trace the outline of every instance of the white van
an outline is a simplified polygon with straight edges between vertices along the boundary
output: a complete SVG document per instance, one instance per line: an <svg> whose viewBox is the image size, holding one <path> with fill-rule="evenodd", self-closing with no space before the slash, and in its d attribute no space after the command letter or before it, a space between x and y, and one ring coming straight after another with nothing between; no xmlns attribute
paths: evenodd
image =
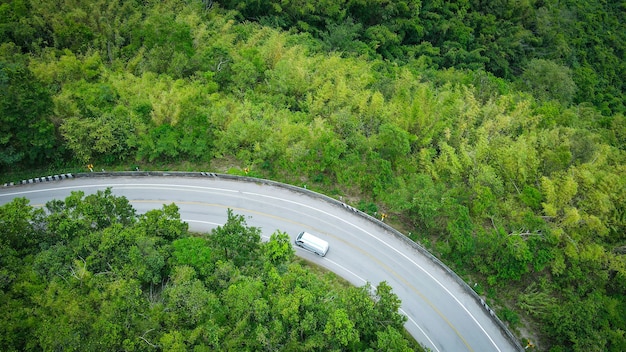
<svg viewBox="0 0 626 352"><path fill-rule="evenodd" d="M329 243L309 233L302 231L297 237L295 241L296 245L315 253L321 256L325 256L329 248Z"/></svg>

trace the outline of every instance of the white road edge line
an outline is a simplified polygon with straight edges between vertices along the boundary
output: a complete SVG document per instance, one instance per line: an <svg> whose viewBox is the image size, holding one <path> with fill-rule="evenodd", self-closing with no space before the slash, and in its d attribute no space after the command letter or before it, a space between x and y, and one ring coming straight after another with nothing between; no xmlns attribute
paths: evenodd
<svg viewBox="0 0 626 352"><path fill-rule="evenodd" d="M383 240L362 228L350 222L332 214L311 206L282 198L246 191L242 191L241 193L250 195L278 200L294 204L317 211L347 224L359 230L388 247L393 251L397 253L416 266L434 281L456 301L461 307L472 319L488 338L497 351L502 352L495 343L491 337L477 320L459 300L456 296L451 293L444 285L421 266L410 258ZM203 189L234 193L240 192L236 190L209 187L203 186L175 185L163 184L143 184L114 183L110 184L101 184L79 185L64 187L58 187L35 190L24 191L0 194L0 196L12 196L21 194L38 193L56 190L78 189L82 188L105 187L152 187L156 186L161 188L174 190L182 188Z"/></svg>
<svg viewBox="0 0 626 352"><path fill-rule="evenodd" d="M440 351L436 346L434 343L421 327L417 324L415 320L410 317L402 308L399 308L399 311L411 321L419 330L426 338L430 343L433 348L438 352L440 352ZM363 284L367 283L367 280L363 278L336 262L325 257L323 259L329 262L345 271L349 273L363 282Z"/></svg>
<svg viewBox="0 0 626 352"><path fill-rule="evenodd" d="M440 352L434 343L430 338L415 320L408 315L402 308L399 308L399 312L408 318L411 323L416 326L419 331L424 335L431 345L435 350L435 351ZM355 273L336 262L327 258L322 258L325 260L347 272L357 278L365 284L368 282L366 280ZM200 223L213 225L218 226L223 226L223 224L219 223L205 221L181 219L182 221ZM260 236L264 239L269 240L270 236L262 235ZM301 247L293 247L298 249Z"/></svg>
<svg viewBox="0 0 626 352"><path fill-rule="evenodd" d="M409 319L422 333L428 340L433 348L438 352L441 352L436 346L434 343L420 326L416 323L414 319L409 316L402 308L399 308L399 311Z"/></svg>
<svg viewBox="0 0 626 352"><path fill-rule="evenodd" d="M260 194L252 192L243 192L241 193L278 200L295 204L320 212L328 216L332 217L353 227L373 238L386 246L400 255L420 269L434 281L450 295L472 319L488 338L497 351L502 352L491 337L477 320L465 306L461 303L457 297L453 294L439 281L421 266L410 258L389 244L362 228L350 222L339 217L319 209L297 202L277 197Z"/></svg>
<svg viewBox="0 0 626 352"><path fill-rule="evenodd" d="M325 257L323 259L329 262L345 271L349 273L363 282L363 284L367 283L367 280L361 277L360 276L341 265L332 260L329 259Z"/></svg>
<svg viewBox="0 0 626 352"><path fill-rule="evenodd" d="M190 223L188 222L190 222L206 224L218 226L223 226L224 224L217 223L205 221L195 220L191 220L181 219L182 221Z"/></svg>
<svg viewBox="0 0 626 352"><path fill-rule="evenodd" d="M85 188L89 188L100 187L104 188L111 187L152 187L157 186L161 189L167 189L176 190L182 188L203 189L226 192L232 193L236 193L240 191L234 190L208 187L200 186L192 186L186 185L174 186L167 184L128 184L124 183L120 184L113 183L111 184L97 184L81 185L62 187L58 187L23 191L0 194L0 197L5 196L13 196L22 194L39 193L58 190L78 189Z"/></svg>

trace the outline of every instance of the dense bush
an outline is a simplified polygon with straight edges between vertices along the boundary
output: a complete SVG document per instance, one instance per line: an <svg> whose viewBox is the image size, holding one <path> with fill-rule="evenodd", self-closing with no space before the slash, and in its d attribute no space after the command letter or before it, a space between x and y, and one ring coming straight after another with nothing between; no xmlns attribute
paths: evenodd
<svg viewBox="0 0 626 352"><path fill-rule="evenodd" d="M373 204L392 221L427 242L437 255L483 288L513 323L530 322L543 348L624 351L626 324L619 312L626 310L626 167L626 121L624 117L624 4L589 1L495 2L396 2L362 1L302 3L291 2L131 1L84 1L38 2L22 0L1 3L0 95L0 170L6 171L68 161L109 165L211 165L325 190L357 204Z"/></svg>
<svg viewBox="0 0 626 352"><path fill-rule="evenodd" d="M229 210L226 223L206 235L190 234L174 203L138 216L125 198L113 196L108 190L86 196L78 191L65 199L47 203L45 211L31 207L25 199L18 199L0 207L0 308L5 312L0 326L2 350L141 350L214 351L225 350L284 351L313 350L317 351L342 350L377 351L391 346L398 351L421 349L402 335L406 317L399 313L400 301L384 281L375 288L343 286L330 276L315 274L294 260L294 253L288 234L276 231L268 242L262 243L259 229L247 226L244 217Z"/></svg>

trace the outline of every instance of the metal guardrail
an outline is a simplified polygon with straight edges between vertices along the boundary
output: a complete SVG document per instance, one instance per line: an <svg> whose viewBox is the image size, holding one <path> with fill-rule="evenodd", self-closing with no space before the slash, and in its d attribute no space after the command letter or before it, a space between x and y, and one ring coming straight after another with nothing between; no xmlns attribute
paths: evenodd
<svg viewBox="0 0 626 352"><path fill-rule="evenodd" d="M74 176L70 173L66 173L68 174L64 174L45 176L28 179L25 179L18 182L17 183L13 182L4 183L4 187L12 186L16 185L37 183L54 181L67 179L69 178L73 178Z"/></svg>
<svg viewBox="0 0 626 352"><path fill-rule="evenodd" d="M418 251L444 270L448 275L464 288L467 294L474 298L492 318L504 334L517 349L519 351L525 351L521 344L502 321L483 299L463 280L451 269L422 246L389 225L345 203L330 197L308 189L275 181L253 177L223 174L208 172L188 172L146 171L131 171L109 172L96 172L58 175L41 177L25 180L15 183L4 183L5 187L22 185L43 182L58 181L73 178L106 177L139 177L152 176L165 177L169 176L180 177L206 177L246 182L260 183L283 188L310 196L327 202L340 207L357 215L375 224L388 233L393 235Z"/></svg>

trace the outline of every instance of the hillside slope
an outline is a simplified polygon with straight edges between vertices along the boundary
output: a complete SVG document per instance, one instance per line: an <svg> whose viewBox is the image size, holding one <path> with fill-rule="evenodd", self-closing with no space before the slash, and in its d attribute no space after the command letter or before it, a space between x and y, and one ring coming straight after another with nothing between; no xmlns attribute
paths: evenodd
<svg viewBox="0 0 626 352"><path fill-rule="evenodd" d="M389 46L361 40L366 35L393 39L385 29L353 13L351 26L326 23L328 15L315 20L281 24L288 32L266 25L283 17L267 15L257 22L245 21L249 9L225 10L217 3L202 1L133 1L117 2L68 0L59 2L3 1L0 49L0 130L0 169L3 173L38 167L60 168L70 163L100 167L170 167L174 165L220 167L315 188L345 199L379 217L381 213L435 253L466 278L515 329L530 329L541 340L532 342L542 349L625 351L626 279L626 120L617 105L581 96L595 91L598 81L620 90L608 77L582 84L581 75L591 68L569 66L551 56L524 56L529 68L520 63L501 70L480 65L483 49L457 57L458 64L446 64L456 43L400 42L398 55L380 52ZM424 2L419 13L447 32L460 27L445 24L451 13L473 14L462 6L435 17L439 10ZM608 66L620 71L625 63L607 56ZM409 23L385 6L398 26ZM615 55L619 56L621 32L615 32ZM553 18L546 1L542 18L546 21ZM339 7L336 21L350 17ZM591 22L567 22L573 25L596 25ZM409 47L422 53L406 54ZM589 65L598 63L589 55ZM326 32L314 28L335 28Z"/></svg>

